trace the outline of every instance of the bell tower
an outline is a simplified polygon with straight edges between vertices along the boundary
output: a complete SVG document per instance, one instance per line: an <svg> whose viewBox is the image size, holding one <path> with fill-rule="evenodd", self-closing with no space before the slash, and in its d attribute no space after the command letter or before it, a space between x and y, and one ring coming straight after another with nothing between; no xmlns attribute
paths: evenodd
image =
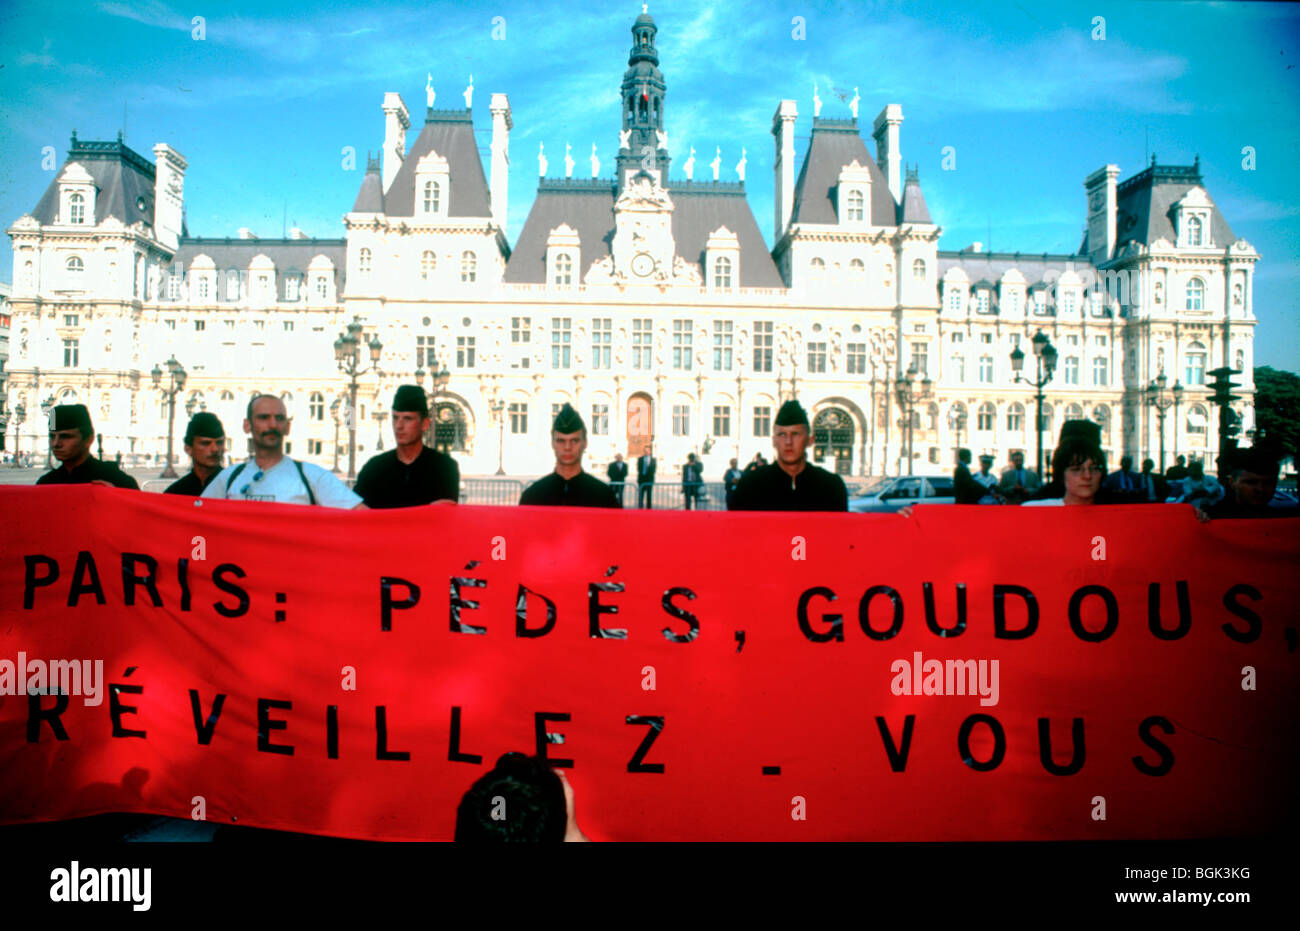
<svg viewBox="0 0 1300 931"><path fill-rule="evenodd" d="M661 184L666 183L670 160L663 131L666 85L658 66L658 56L654 41L657 28L644 3L642 12L632 25L633 43L621 87L622 128L617 165L617 185L620 192L639 171L646 170Z"/></svg>

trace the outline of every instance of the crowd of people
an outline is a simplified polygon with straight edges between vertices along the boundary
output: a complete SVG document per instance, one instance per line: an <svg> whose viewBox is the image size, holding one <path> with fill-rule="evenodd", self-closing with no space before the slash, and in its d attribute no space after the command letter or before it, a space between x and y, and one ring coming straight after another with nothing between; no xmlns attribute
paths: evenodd
<svg viewBox="0 0 1300 931"><path fill-rule="evenodd" d="M213 413L196 412L187 425L183 446L193 465L189 472L166 489L165 494L314 505L351 509L409 507L458 502L461 476L455 458L424 444L431 425L427 396L418 385L399 386L392 403L393 449L370 458L352 488L327 469L286 456L283 445L292 425L281 399L264 393L249 400L243 425L253 451L248 460L223 467L227 438L223 424ZM1226 486L1205 473L1202 462L1180 456L1162 476L1149 458L1134 472L1130 455L1121 457L1119 470L1108 473L1098 425L1084 419L1065 422L1051 460L1051 479L1045 482L1016 451L1007 467L994 476L992 456L979 456L979 471L971 472L971 451L958 449L953 492L957 504L1044 506L1178 502L1193 504L1200 519L1295 516L1295 501L1278 499L1279 455L1259 446L1232 450L1225 461ZM732 458L723 479L727 510L847 511L849 498L842 478L807 461L811 435L808 415L796 399L781 406L773 427L774 462L768 463L760 453L742 470ZM608 466L606 483L583 469L588 432L577 410L565 403L551 426L555 470L527 486L519 500L520 505L622 508L631 470L620 453ZM91 456L94 432L88 409L79 403L54 407L50 419L50 451L60 465L37 480L37 485L94 483L138 490L137 482L119 466ZM651 507L658 463L648 443L636 461L637 502L642 509ZM703 466L692 452L680 470L685 509L699 509L704 493Z"/></svg>

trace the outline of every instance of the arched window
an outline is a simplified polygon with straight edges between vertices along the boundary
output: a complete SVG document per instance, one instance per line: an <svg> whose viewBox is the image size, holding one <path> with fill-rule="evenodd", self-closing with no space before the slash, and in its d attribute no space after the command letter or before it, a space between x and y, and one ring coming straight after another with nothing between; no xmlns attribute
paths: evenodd
<svg viewBox="0 0 1300 931"><path fill-rule="evenodd" d="M1072 420L1079 420L1083 419L1083 411L1081 406L1077 403L1073 403L1068 405L1065 411L1065 418L1067 421Z"/></svg>
<svg viewBox="0 0 1300 931"><path fill-rule="evenodd" d="M472 251L466 250L462 255L461 281L467 283L471 283L476 281L476 269L477 263L476 254Z"/></svg>
<svg viewBox="0 0 1300 931"><path fill-rule="evenodd" d="M1206 353L1205 346L1199 342L1193 342L1189 347L1185 357L1185 373L1184 386L1205 385L1206 361Z"/></svg>
<svg viewBox="0 0 1300 931"><path fill-rule="evenodd" d="M23 282L26 289L31 290L35 288L35 280L34 265L32 261L25 261L23 268Z"/></svg>
<svg viewBox="0 0 1300 931"><path fill-rule="evenodd" d="M1205 285L1201 279L1197 278L1193 278L1187 283L1186 296L1186 309L1190 311L1198 311L1203 310Z"/></svg>
<svg viewBox="0 0 1300 931"><path fill-rule="evenodd" d="M995 426L996 408L991 402L985 402L978 408L977 419L977 429L983 431L992 431Z"/></svg>
<svg viewBox="0 0 1300 931"><path fill-rule="evenodd" d="M440 185L435 180L427 180L423 187L423 209L425 213L437 213L440 209Z"/></svg>
<svg viewBox="0 0 1300 931"><path fill-rule="evenodd" d="M566 287L572 284L572 259L568 253L559 253L555 259L553 282L556 286Z"/></svg>
<svg viewBox="0 0 1300 931"><path fill-rule="evenodd" d="M965 405L960 402L956 402L950 407L947 420L949 429L958 434L964 433L967 427L968 414Z"/></svg>
<svg viewBox="0 0 1300 931"><path fill-rule="evenodd" d="M1054 431L1053 425L1054 419L1054 411L1050 403L1044 402L1042 406L1040 427L1045 434L1049 437L1053 435Z"/></svg>
<svg viewBox="0 0 1300 931"><path fill-rule="evenodd" d="M955 286L948 286L945 296L946 304L948 311L952 313L960 313L962 309L962 293L961 289Z"/></svg>
<svg viewBox="0 0 1300 931"><path fill-rule="evenodd" d="M1018 434L1024 430L1025 416L1025 411L1023 405L1017 402L1010 405L1007 410L1007 430Z"/></svg>
<svg viewBox="0 0 1300 931"><path fill-rule="evenodd" d="M84 270L84 265L83 261L79 256L73 255L66 260L65 266L68 273L79 276Z"/></svg>
<svg viewBox="0 0 1300 931"><path fill-rule="evenodd" d="M858 190L853 190L848 193L847 202L847 219L850 221L862 221L864 216L864 198L862 192Z"/></svg>
<svg viewBox="0 0 1300 931"><path fill-rule="evenodd" d="M1207 432L1208 424L1208 418L1205 408L1198 404L1194 404L1189 409L1186 420L1186 430L1189 435L1198 436L1203 444Z"/></svg>
<svg viewBox="0 0 1300 931"><path fill-rule="evenodd" d="M716 288L730 288L732 285L732 263L729 257L723 256L716 259L715 268L714 284Z"/></svg>
<svg viewBox="0 0 1300 931"><path fill-rule="evenodd" d="M855 258L851 260L849 267L850 277L850 282L854 284L861 284L865 282L865 265L863 261Z"/></svg>
<svg viewBox="0 0 1300 931"><path fill-rule="evenodd" d="M371 271L372 261L372 254L370 248L362 248L359 253L358 266L359 274L364 277L369 275Z"/></svg>
<svg viewBox="0 0 1300 931"><path fill-rule="evenodd" d="M1203 237L1203 225L1201 219L1196 216L1191 216L1188 221L1188 233L1187 240L1189 246L1198 246L1202 245Z"/></svg>
<svg viewBox="0 0 1300 931"><path fill-rule="evenodd" d="M322 421L324 417L324 403L323 394L319 392L312 392L309 399L309 405L310 419L316 421Z"/></svg>
<svg viewBox="0 0 1300 931"><path fill-rule="evenodd" d="M72 224L83 224L85 221L85 200L82 194L78 192L73 192L69 198L69 222Z"/></svg>
<svg viewBox="0 0 1300 931"><path fill-rule="evenodd" d="M1245 361L1244 350L1238 349L1235 355L1235 364L1234 368L1238 371L1244 372L1245 366Z"/></svg>
<svg viewBox="0 0 1300 931"><path fill-rule="evenodd" d="M1093 408L1091 420L1098 425L1100 433L1100 442L1103 447L1108 445L1111 420L1109 408L1103 405L1100 405Z"/></svg>
<svg viewBox="0 0 1300 931"><path fill-rule="evenodd" d="M914 281L926 281L926 264L924 260L917 258L913 263L912 267Z"/></svg>
<svg viewBox="0 0 1300 931"><path fill-rule="evenodd" d="M436 269L436 257L434 251L423 251L421 258L420 272L422 280L429 280Z"/></svg>
<svg viewBox="0 0 1300 931"><path fill-rule="evenodd" d="M812 283L816 285L823 284L825 279L826 266L824 260L819 257L814 257L810 263L810 275Z"/></svg>
<svg viewBox="0 0 1300 931"><path fill-rule="evenodd" d="M937 431L939 425L940 409L938 403L932 402L928 405L927 412L927 429L933 431Z"/></svg>
<svg viewBox="0 0 1300 931"><path fill-rule="evenodd" d="M317 295L319 299L324 300L328 298L328 278L323 275L317 277L316 286Z"/></svg>

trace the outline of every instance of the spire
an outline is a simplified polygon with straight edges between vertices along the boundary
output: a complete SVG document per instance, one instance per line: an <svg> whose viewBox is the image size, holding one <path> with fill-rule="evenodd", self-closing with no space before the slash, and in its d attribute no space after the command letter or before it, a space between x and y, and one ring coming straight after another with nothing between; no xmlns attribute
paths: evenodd
<svg viewBox="0 0 1300 931"><path fill-rule="evenodd" d="M664 100L666 85L658 66L659 60L655 42L658 27L643 6L643 11L632 24L633 42L621 86L622 131L619 136L620 149L617 159L617 175L620 189L630 173L634 174L647 164L660 173L660 182L666 182L669 160L664 131Z"/></svg>

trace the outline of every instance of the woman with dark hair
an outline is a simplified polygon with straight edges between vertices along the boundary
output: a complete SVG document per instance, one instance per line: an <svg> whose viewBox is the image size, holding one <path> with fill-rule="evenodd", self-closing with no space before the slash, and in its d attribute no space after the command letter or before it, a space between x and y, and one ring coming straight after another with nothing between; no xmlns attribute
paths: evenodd
<svg viewBox="0 0 1300 931"><path fill-rule="evenodd" d="M1089 436L1076 433L1063 436L1053 455L1052 464L1052 476L1063 484L1063 496L1058 498L1045 498L1023 502L1022 506L1089 505L1097 503L1096 499L1106 468L1104 450Z"/></svg>

